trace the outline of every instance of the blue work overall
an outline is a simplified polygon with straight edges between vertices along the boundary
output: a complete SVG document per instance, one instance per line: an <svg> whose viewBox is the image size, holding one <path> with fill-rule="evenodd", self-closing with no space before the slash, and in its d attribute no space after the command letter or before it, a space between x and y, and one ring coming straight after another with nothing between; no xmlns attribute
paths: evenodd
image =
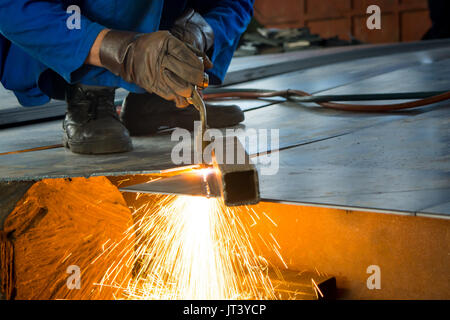
<svg viewBox="0 0 450 320"><path fill-rule="evenodd" d="M209 71L211 83L218 84L223 80L240 37L247 26L253 13L253 0L98 0L94 1L82 0L0 0L0 80L5 88L13 91L22 105L27 106L41 105L47 103L51 98L64 99L64 88L66 83L82 83L88 85L119 87L138 93L145 92L142 88L127 82L103 68L86 65L84 63L94 42L100 31L106 28L146 33L169 29L186 8L190 7L199 12L212 27L215 34L215 41L212 55L213 69ZM80 10L79 28L68 28L68 21L75 12L67 9L75 4Z"/></svg>

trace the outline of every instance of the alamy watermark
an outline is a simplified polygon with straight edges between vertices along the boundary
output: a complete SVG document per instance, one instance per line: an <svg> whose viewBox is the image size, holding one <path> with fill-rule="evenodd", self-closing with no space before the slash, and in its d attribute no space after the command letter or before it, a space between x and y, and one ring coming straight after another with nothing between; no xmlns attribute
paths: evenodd
<svg viewBox="0 0 450 320"><path fill-rule="evenodd" d="M69 16L66 21L67 28L70 30L77 30L81 29L81 9L77 4L68 6L66 11ZM369 30L381 30L381 8L377 5L371 5L367 7L366 13L371 15L367 18L366 25Z"/></svg>
<svg viewBox="0 0 450 320"><path fill-rule="evenodd" d="M373 289L380 290L381 288L381 268L377 265L371 265L366 269L366 273L371 275L368 278L366 282L367 288L370 290L375 290Z"/></svg>
<svg viewBox="0 0 450 320"><path fill-rule="evenodd" d="M212 159L211 155L214 151L215 161L220 164L241 164L245 163L245 153L234 155L234 146L226 143L226 139L230 137L238 137L242 145L249 155L257 155L252 158L252 162L258 165L261 175L274 175L278 173L279 169L279 129L227 129L223 131L216 129L208 129L203 136L203 140L210 142L202 154L201 147L198 137L200 130L201 123L197 120L194 125L194 139L192 133L185 129L177 128L172 133L171 140L178 142L173 148L171 154L171 160L176 165L188 165L197 164L202 162L211 163Z"/></svg>
<svg viewBox="0 0 450 320"><path fill-rule="evenodd" d="M67 9L66 11L69 16L66 21L66 25L69 30L80 30L81 28L81 10L79 6L75 5L70 5Z"/></svg>
<svg viewBox="0 0 450 320"><path fill-rule="evenodd" d="M371 5L367 8L366 13L370 15L367 20L366 24L368 29L371 30L380 30L381 28L381 10L379 6L375 5Z"/></svg>
<svg viewBox="0 0 450 320"><path fill-rule="evenodd" d="M69 290L75 290L73 289L79 290L81 287L81 271L79 266L75 265L70 265L66 270L67 274L70 274L66 281L66 285Z"/></svg>

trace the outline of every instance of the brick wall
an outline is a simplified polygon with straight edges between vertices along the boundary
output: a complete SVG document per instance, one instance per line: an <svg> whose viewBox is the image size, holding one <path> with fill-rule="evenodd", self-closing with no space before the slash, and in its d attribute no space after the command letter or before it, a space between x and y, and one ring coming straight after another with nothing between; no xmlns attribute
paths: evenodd
<svg viewBox="0 0 450 320"><path fill-rule="evenodd" d="M324 37L338 36L344 39L349 39L351 35L362 41L370 43L379 43L420 40L431 25L428 9L427 0L255 0L255 15L259 21L268 27L297 27L308 26L313 33L317 33ZM366 10L368 6L374 4L380 6L382 14L382 30L369 30L366 26L367 15Z"/></svg>

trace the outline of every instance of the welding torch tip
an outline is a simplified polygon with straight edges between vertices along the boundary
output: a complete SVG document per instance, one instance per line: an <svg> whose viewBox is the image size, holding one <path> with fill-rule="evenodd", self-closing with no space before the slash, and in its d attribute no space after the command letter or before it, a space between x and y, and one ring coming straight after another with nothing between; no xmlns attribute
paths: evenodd
<svg viewBox="0 0 450 320"><path fill-rule="evenodd" d="M202 89L206 89L209 85L209 75L206 73L204 73L203 83L202 83L201 87L198 88Z"/></svg>

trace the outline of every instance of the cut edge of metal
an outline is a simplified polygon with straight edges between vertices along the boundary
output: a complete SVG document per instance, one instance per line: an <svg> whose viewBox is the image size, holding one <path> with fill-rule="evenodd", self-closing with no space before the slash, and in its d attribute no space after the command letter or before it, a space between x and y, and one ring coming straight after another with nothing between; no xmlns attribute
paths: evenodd
<svg viewBox="0 0 450 320"><path fill-rule="evenodd" d="M417 212L416 215L418 217L430 218L439 219L450 220L450 215L444 214L435 213Z"/></svg>
<svg viewBox="0 0 450 320"><path fill-rule="evenodd" d="M212 159L213 166L216 170L219 184L224 201L227 206L253 205L257 204L261 201L260 190L260 183L258 171L251 158L237 136L227 137L223 140L222 163L225 158L229 161L227 151L232 150L233 164L221 163L216 157L217 150L213 150L212 155Z"/></svg>
<svg viewBox="0 0 450 320"><path fill-rule="evenodd" d="M109 172L103 172L87 174L77 174L73 175L67 174L49 175L35 176L24 176L19 178L15 177L0 177L0 182L14 182L39 181L47 179L56 179L79 178L101 177L122 176L145 175L157 175L162 174L165 170L170 169L169 168L154 170L143 170L131 171ZM181 168L185 166L180 166Z"/></svg>
<svg viewBox="0 0 450 320"><path fill-rule="evenodd" d="M369 213L391 214L404 216L415 217L438 218L436 219L450 220L450 214L442 214L434 213L430 214L422 212L406 211L399 210L393 209L385 209L366 207L353 206L332 204L325 203L307 202L284 200L271 199L262 197L260 202L272 203L285 204L290 205L314 207L352 211Z"/></svg>
<svg viewBox="0 0 450 320"><path fill-rule="evenodd" d="M142 193L154 194L175 195L198 196L210 198L221 197L221 191L218 185L218 179L215 172L211 170L212 171L206 173L198 172L185 172L169 177L162 177L159 179L154 180L121 188L118 189L123 192Z"/></svg>
<svg viewBox="0 0 450 320"><path fill-rule="evenodd" d="M223 150L213 149L210 160L205 163L212 163L199 171L184 172L177 175L143 183L129 186L120 189L120 191L129 192L176 195L201 196L209 198L214 197L222 197L225 205L231 207L236 206L253 205L260 202L260 192L258 171L238 138L234 136L225 138L222 144ZM232 148L233 164L222 163L225 157L229 160L225 153ZM216 156L217 152L223 156L219 162Z"/></svg>

